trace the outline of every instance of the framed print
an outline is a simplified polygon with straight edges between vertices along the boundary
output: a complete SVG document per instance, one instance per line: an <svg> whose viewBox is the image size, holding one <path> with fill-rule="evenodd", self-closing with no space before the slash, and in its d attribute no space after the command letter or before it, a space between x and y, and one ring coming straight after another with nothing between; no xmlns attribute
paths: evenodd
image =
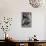
<svg viewBox="0 0 46 46"><path fill-rule="evenodd" d="M30 12L22 12L22 27L31 27L32 25L32 13Z"/></svg>
<svg viewBox="0 0 46 46"><path fill-rule="evenodd" d="M30 5L34 8L44 7L42 6L44 5L45 7L45 1L41 0L29 0Z"/></svg>

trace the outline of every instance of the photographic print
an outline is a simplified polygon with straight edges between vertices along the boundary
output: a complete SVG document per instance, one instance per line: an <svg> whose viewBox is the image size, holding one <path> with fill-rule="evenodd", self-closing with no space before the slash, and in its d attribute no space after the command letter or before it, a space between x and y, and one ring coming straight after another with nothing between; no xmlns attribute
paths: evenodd
<svg viewBox="0 0 46 46"><path fill-rule="evenodd" d="M22 12L22 27L31 27L32 25L32 16L31 12Z"/></svg>
<svg viewBox="0 0 46 46"><path fill-rule="evenodd" d="M43 0L29 0L30 5L34 8L37 8L42 7L43 3L46 3L44 2L46 1L43 2Z"/></svg>

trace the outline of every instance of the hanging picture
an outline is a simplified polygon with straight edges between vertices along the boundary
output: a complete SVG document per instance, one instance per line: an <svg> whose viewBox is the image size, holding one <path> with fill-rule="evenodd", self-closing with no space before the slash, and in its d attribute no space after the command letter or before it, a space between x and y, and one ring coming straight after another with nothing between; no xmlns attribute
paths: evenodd
<svg viewBox="0 0 46 46"><path fill-rule="evenodd" d="M46 2L44 1L43 3L43 0L29 0L30 5L34 8L38 8L43 6L42 5Z"/></svg>
<svg viewBox="0 0 46 46"><path fill-rule="evenodd" d="M32 13L30 12L22 12L22 27L31 27L32 25Z"/></svg>

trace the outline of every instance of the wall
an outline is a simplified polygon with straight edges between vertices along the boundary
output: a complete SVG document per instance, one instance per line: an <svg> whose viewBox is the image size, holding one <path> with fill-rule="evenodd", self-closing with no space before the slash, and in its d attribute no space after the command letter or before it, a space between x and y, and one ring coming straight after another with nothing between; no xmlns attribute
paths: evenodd
<svg viewBox="0 0 46 46"><path fill-rule="evenodd" d="M35 8L31 7L28 0L0 0L0 17L6 16L7 17L12 17L13 19L12 25L10 31L7 32L11 34L9 35L11 35L15 38L14 39L16 38L18 40L26 40L30 38L28 37L32 37L35 33L36 34L38 39L40 40L44 40L45 39L44 35L45 31L44 30L45 23L44 19L45 21L45 16L43 15L46 15L46 9L44 8ZM30 28L22 28L21 25L21 16L22 18L21 12L32 12L32 27ZM4 37L0 36L0 40L1 39ZM2 32L2 30L1 32L0 34L3 35L1 34Z"/></svg>
<svg viewBox="0 0 46 46"><path fill-rule="evenodd" d="M44 33L44 37L46 40L46 16L45 14L45 19L44 30L45 30Z"/></svg>

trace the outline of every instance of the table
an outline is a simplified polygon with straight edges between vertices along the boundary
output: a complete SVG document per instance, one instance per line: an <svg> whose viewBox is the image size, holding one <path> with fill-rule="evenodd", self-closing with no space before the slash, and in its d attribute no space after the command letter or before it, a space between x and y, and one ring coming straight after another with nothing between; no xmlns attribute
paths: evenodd
<svg viewBox="0 0 46 46"><path fill-rule="evenodd" d="M6 43L17 45L15 46L22 46L19 44L23 44L23 46L41 46L39 45L43 46L42 45L45 46L46 46L46 40L43 40L35 41L23 40L10 40Z"/></svg>

